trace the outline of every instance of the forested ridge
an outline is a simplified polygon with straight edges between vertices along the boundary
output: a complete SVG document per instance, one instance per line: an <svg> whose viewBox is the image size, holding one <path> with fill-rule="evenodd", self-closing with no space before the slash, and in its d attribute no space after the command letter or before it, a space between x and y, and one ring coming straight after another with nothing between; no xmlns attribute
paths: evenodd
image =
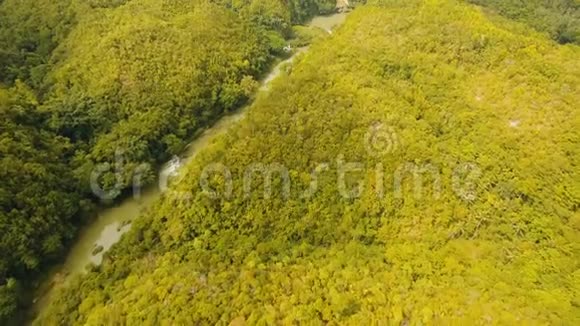
<svg viewBox="0 0 580 326"><path fill-rule="evenodd" d="M157 165L181 151L195 132L208 126L220 116L241 106L252 96L261 77L276 58L285 55L282 49L292 38L299 37L291 42L307 42L314 30L292 28L316 14L333 10L334 3L326 0L294 1L249 0L245 1L71 0L5 0L0 3L0 174L0 233L0 324L31 298L23 293L39 271L62 256L78 229L103 198L113 202L130 184L137 168L146 166L143 182L153 182ZM102 193L99 199L89 185L92 171L104 166L104 172L97 180ZM122 158L121 168L117 167L118 157Z"/></svg>
<svg viewBox="0 0 580 326"><path fill-rule="evenodd" d="M518 21L530 26L540 32L546 33L552 38L560 43L571 43L580 44L580 2L576 0L473 0L469 0L469 2L480 5L508 18Z"/></svg>
<svg viewBox="0 0 580 326"><path fill-rule="evenodd" d="M375 1L352 12L344 25L330 37L314 44L272 88L254 101L245 120L194 159L179 182L133 225L132 230L108 253L106 261L62 290L37 321L38 325L77 324L100 325L123 324L390 324L541 324L574 325L580 324L580 190L579 149L580 48L573 44L561 45L534 28L456 0ZM274 177L270 197L261 191L245 192L244 173L254 163L287 167L292 187L286 191L283 176ZM346 198L336 186L339 162L360 162L361 168L344 181L350 190L365 181L361 195ZM413 188L414 173L403 174L402 194L395 189L399 169L409 166L428 168L424 188ZM221 173L212 173L205 186L223 194L231 187L231 196L209 196L201 181L208 166L227 168L232 176L232 183ZM378 152L366 145L367 133L387 129L390 142ZM456 171L474 170L467 193L456 190ZM318 191L304 196L312 181L311 171L326 161L329 169L318 175ZM260 190L267 180L258 178L254 188Z"/></svg>

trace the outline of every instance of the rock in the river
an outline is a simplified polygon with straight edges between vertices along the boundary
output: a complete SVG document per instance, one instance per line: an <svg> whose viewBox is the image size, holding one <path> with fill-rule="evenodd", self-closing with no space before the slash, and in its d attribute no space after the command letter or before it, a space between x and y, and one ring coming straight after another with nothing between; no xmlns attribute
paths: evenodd
<svg viewBox="0 0 580 326"><path fill-rule="evenodd" d="M104 250L104 247L101 245L96 246L93 250L92 253L93 257L94 256L100 253Z"/></svg>

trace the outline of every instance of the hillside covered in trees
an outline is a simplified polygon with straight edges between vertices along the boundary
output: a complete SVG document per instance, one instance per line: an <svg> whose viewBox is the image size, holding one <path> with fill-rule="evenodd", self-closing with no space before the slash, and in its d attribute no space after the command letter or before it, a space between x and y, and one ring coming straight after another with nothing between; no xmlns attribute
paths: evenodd
<svg viewBox="0 0 580 326"><path fill-rule="evenodd" d="M31 279L49 263L59 260L83 223L101 200L115 201L129 185L137 168L147 168L144 182L153 182L156 167L173 155L180 152L191 137L199 130L206 127L222 115L239 107L252 96L260 79L275 59L284 55L282 49L294 35L293 25L302 23L320 12L328 12L334 8L334 2L323 0L281 2L268 0L216 1L102 0L0 0L0 177L0 235L0 325L30 298L22 295L23 289L32 283ZM92 172L100 169L104 171L97 179L98 193L90 185Z"/></svg>
<svg viewBox="0 0 580 326"><path fill-rule="evenodd" d="M37 320L37 325L70 325L158 324L167 325L216 324L390 324L541 324L574 325L580 324L580 181L579 47L572 44L562 45L530 27L464 2L452 0L375 1L355 10L340 29L330 37L314 44L267 93L260 93L243 121L193 160L182 177L165 196L133 224L132 230L108 253L106 261L63 289ZM103 98L112 83L128 96L122 98L125 119L148 119L145 113L131 113L132 90L148 90L146 82L128 77L101 84L86 79L118 69L104 64L95 71L59 74L68 69L87 69L74 61L64 62L54 71L48 97L61 95L59 87L87 87L86 98ZM253 76L261 61L228 65L242 76ZM89 149L95 160L102 151L99 143L120 140L104 132ZM98 46L87 46L74 60L98 60ZM269 53L251 36L241 53ZM105 42L123 43L106 55L114 55L132 43L130 35L122 41L104 36ZM262 167L266 172L247 187L248 167ZM171 47L180 45L179 26L187 22L175 17ZM138 76L140 60L134 57L126 69L128 76ZM110 126L103 122L99 126L118 133L128 132L122 124ZM239 86L241 81L216 70L216 75ZM156 108L156 91L142 91ZM75 53L75 41L62 49ZM168 91L182 84L168 80ZM234 32L247 27L230 22ZM227 107L224 97L211 98ZM108 112L107 101L98 112ZM51 150L67 151L64 144Z"/></svg>
<svg viewBox="0 0 580 326"><path fill-rule="evenodd" d="M580 2L576 0L473 0L469 0L469 2L480 5L508 18L518 21L530 26L538 31L546 33L552 38L560 43L574 43L580 45Z"/></svg>

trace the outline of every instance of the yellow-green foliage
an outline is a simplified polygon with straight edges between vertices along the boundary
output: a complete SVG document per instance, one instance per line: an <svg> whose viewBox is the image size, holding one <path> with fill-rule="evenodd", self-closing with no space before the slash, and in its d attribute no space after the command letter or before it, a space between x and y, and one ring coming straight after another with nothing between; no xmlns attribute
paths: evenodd
<svg viewBox="0 0 580 326"><path fill-rule="evenodd" d="M290 35L291 22L302 22L319 11L315 2L297 1L296 5L277 0L209 1L205 0L0 0L0 159L1 163L0 215L0 323L29 301L21 284L33 287L34 275L62 254L76 234L76 229L96 198L89 185L89 177L96 167L109 166L121 167L119 180L111 169L97 180L114 197L129 185L137 167L154 166L180 152L193 133L208 125L225 112L240 107L254 91L274 55L281 53ZM144 176L145 182L153 180L153 168Z"/></svg>
<svg viewBox="0 0 580 326"><path fill-rule="evenodd" d="M555 40L561 43L574 43L580 46L580 2L577 0L528 0L524 1L516 0L468 0L468 2L475 3L506 17L526 24L541 32L545 32Z"/></svg>
<svg viewBox="0 0 580 326"><path fill-rule="evenodd" d="M131 232L110 253L106 263L61 292L37 322L41 325L62 324L108 325L113 324L250 324L461 324L537 324L576 325L580 323L580 184L580 139L578 106L580 78L579 49L575 46L560 46L538 34L514 32L512 22L492 22L475 7L451 0L384 1L379 5L357 9L334 35L312 47L287 76L275 82L271 91L259 97L242 123L191 162L182 180L152 210L136 221ZM246 198L242 190L243 173L250 163L278 163L289 168L293 191L286 200L278 184L269 200L256 191ZM415 196L407 179L401 198L393 190L393 172L406 163L429 164L438 170L442 179L439 197L429 184L420 196ZM232 170L234 195L230 198L209 199L198 184L205 165L220 162ZM352 176L367 182L361 198L345 199L339 195L336 182L336 159L341 157L346 161L364 163L364 171ZM474 198L465 198L453 190L453 170L465 163L476 165L482 173L474 179ZM365 133L380 124L390 127L397 140L386 152L370 153L365 146ZM320 176L318 192L309 199L298 196L310 183L310 172L321 162L329 162L332 168ZM380 163L384 172L384 194L377 197L375 167ZM216 176L210 183L222 192L224 181Z"/></svg>
<svg viewBox="0 0 580 326"><path fill-rule="evenodd" d="M63 248L74 236L75 215L80 211L80 196L75 193L76 189L73 175L62 159L71 152L71 145L66 139L37 126L43 117L37 110L38 102L31 90L18 81L11 89L0 88L0 184L0 287L0 323L14 312L18 305L19 285L25 284L22 279L25 271L37 269L48 258L52 258L61 253Z"/></svg>
<svg viewBox="0 0 580 326"><path fill-rule="evenodd" d="M90 146L81 158L80 174L86 177L96 163L113 162L117 151L122 150L125 154L126 166L125 182L129 183L134 167L144 162L153 163L179 151L185 139L195 130L206 125L217 116L240 105L252 91L252 79L264 69L269 58L268 45L259 28L243 20L228 9L202 1L196 2L166 2L143 0L135 0L116 9L97 11L82 21L61 45L53 57L57 63L48 80L51 85L44 107L51 115L51 127L77 142L88 142ZM112 174L103 177L103 183L109 187L117 181Z"/></svg>
<svg viewBox="0 0 580 326"><path fill-rule="evenodd" d="M51 68L49 61L53 50L64 40L79 20L90 12L103 8L113 8L121 5L131 0L5 0L0 2L0 81L9 84L13 83L17 79L25 81L31 86L37 88L41 87L45 75Z"/></svg>
<svg viewBox="0 0 580 326"><path fill-rule="evenodd" d="M37 86L41 83L43 77L46 72L46 65L52 51L66 35L72 22L71 0L4 0L0 5L0 82L9 83L16 79L29 80Z"/></svg>

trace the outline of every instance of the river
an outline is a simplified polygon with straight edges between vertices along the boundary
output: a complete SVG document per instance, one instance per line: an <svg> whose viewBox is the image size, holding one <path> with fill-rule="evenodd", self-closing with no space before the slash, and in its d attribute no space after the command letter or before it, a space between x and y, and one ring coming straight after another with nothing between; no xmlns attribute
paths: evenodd
<svg viewBox="0 0 580 326"><path fill-rule="evenodd" d="M71 277L84 272L87 265L92 264L98 265L102 262L103 256L114 244L120 240L122 235L130 229L131 221L138 217L141 212L159 198L163 188L158 185L152 185L143 191L140 195L127 198L113 207L102 209L94 220L83 228L69 251L63 264L55 267L49 274L46 281L40 286L37 292L35 302L30 312L31 316L42 310L50 301L51 294L55 287L65 285ZM225 132L245 115L248 105L235 112L223 117L203 132L185 148L184 153L164 165L160 171L160 176L174 175L193 158L214 139ZM327 16L319 16L312 19L308 26L320 28L331 34L333 29L344 22L347 13L338 13ZM283 66L292 62L297 55L306 51L307 47L296 49L291 57L277 64L261 82L260 92L268 91L270 83L281 74Z"/></svg>

